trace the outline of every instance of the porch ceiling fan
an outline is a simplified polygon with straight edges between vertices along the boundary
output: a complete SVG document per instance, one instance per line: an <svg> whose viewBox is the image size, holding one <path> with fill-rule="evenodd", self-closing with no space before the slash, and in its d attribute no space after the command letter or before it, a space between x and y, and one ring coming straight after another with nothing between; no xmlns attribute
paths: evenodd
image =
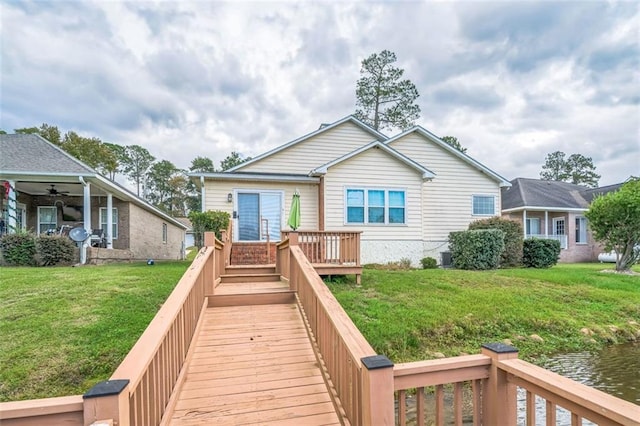
<svg viewBox="0 0 640 426"><path fill-rule="evenodd" d="M69 191L60 191L57 189L56 188L54 184L51 184L49 189L48 187L47 190L48 195L53 197L67 195L69 194Z"/></svg>

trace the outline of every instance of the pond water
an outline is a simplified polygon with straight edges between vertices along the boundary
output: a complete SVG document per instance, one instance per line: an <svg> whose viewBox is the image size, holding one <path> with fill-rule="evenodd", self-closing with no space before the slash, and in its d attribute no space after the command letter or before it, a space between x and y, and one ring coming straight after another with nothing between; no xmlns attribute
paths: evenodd
<svg viewBox="0 0 640 426"><path fill-rule="evenodd" d="M551 358L542 366L561 375L633 403L640 404L640 343L629 343L629 344L610 346L599 352L595 353L583 352L558 355Z"/></svg>
<svg viewBox="0 0 640 426"><path fill-rule="evenodd" d="M593 353L586 352L563 354L552 357L542 366L561 375L633 403L640 404L640 342L608 347L599 352ZM471 404L472 396L469 389L465 389L464 396L464 424L472 425L471 415L472 409ZM525 409L526 391L519 389L518 398L518 424L525 424ZM545 400L536 397L536 425L545 425ZM407 396L407 416L410 424L416 424L415 397ZM558 407L556 423L559 426L571 425L570 413ZM433 394L426 393L426 424L431 424L429 420L434 417L433 409L434 405ZM445 403L447 424L452 424L453 415L451 411L452 402L452 394L445 392ZM583 420L583 426L593 425L589 421Z"/></svg>

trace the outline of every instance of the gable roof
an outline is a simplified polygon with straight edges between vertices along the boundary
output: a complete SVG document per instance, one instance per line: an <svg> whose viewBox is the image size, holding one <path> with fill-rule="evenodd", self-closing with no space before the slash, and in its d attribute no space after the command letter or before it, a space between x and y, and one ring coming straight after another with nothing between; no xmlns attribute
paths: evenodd
<svg viewBox="0 0 640 426"><path fill-rule="evenodd" d="M187 229L186 225L165 213L139 197L121 185L106 178L87 165L40 136L35 134L2 134L0 138L0 179L9 179L27 182L56 181L75 182L90 182L92 186L113 194L122 200L131 202L148 211L183 229Z"/></svg>
<svg viewBox="0 0 640 426"><path fill-rule="evenodd" d="M0 171L4 173L15 172L20 172L44 174L77 174L92 175L96 173L92 168L68 154L39 135L31 134L2 134L0 138Z"/></svg>
<svg viewBox="0 0 640 426"><path fill-rule="evenodd" d="M526 178L516 178L511 181L512 187L502 189L502 210L507 211L543 209L548 210L584 211L588 209L591 202L596 196L618 190L622 184L617 184L599 188L592 188L565 182Z"/></svg>
<svg viewBox="0 0 640 426"><path fill-rule="evenodd" d="M326 174L329 168L345 161L371 149L376 148L380 149L401 162L421 173L423 179L431 179L435 177L435 174L421 165L414 161L392 148L378 141L374 141L366 145L343 156L321 166L311 171L310 175L319 175Z"/></svg>
<svg viewBox="0 0 640 426"><path fill-rule="evenodd" d="M339 120L333 123L321 125L318 129L301 137L273 149L241 164L227 170L225 172L233 172L286 149L318 135L333 129L347 122L350 122L359 127L366 132L370 133L374 139L381 140L386 140L387 136L379 132L351 115Z"/></svg>
<svg viewBox="0 0 640 426"><path fill-rule="evenodd" d="M417 133L443 149L467 163L481 172L498 181L501 187L508 187L512 185L506 178L500 175L466 154L446 143L429 131L420 126L415 126L383 142L388 146L411 133Z"/></svg>

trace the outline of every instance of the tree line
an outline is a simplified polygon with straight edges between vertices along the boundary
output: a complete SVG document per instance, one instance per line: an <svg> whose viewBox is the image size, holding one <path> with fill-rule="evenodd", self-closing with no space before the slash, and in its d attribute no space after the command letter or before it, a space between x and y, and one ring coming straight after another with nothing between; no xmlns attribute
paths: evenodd
<svg viewBox="0 0 640 426"><path fill-rule="evenodd" d="M113 181L120 175L126 178L135 188L136 194L161 210L175 217L184 217L191 211L200 211L201 207L200 192L189 178L186 173L211 173L227 170L250 159L250 157L245 158L238 152L234 151L220 162L220 167L216 168L211 158L199 156L193 159L188 169L179 169L172 161L158 159L145 148L139 145L121 145L102 141L100 138L82 136L72 130L62 134L57 126L44 123L39 127L29 127L14 129L16 134L37 134L89 166L105 177ZM0 130L3 135L7 133Z"/></svg>

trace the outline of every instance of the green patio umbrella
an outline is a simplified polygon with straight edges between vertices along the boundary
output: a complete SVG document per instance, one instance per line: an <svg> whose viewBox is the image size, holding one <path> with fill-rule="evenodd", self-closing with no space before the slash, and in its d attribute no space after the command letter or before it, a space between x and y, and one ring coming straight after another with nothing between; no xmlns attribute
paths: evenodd
<svg viewBox="0 0 640 426"><path fill-rule="evenodd" d="M289 227L294 231L298 229L300 225L300 194L296 191L293 195L288 222Z"/></svg>

